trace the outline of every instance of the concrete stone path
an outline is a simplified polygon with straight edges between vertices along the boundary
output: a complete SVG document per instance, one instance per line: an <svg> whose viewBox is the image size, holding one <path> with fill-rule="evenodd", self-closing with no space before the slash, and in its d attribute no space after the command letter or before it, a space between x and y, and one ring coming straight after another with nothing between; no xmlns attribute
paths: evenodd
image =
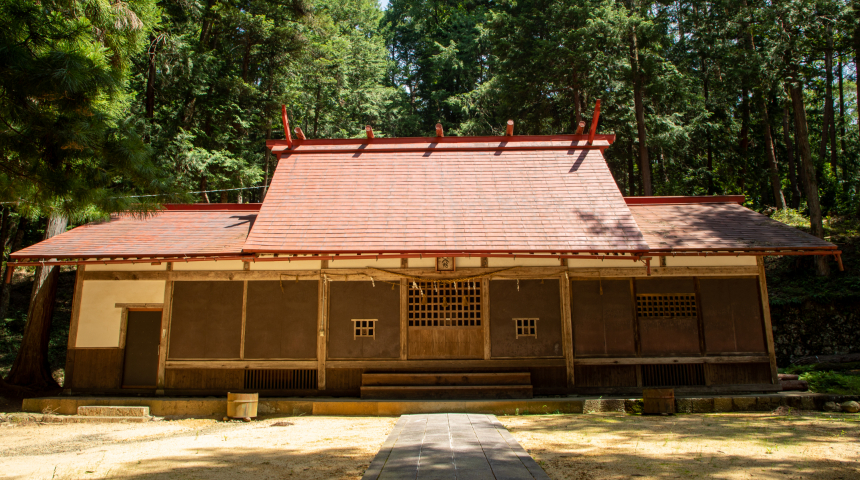
<svg viewBox="0 0 860 480"><path fill-rule="evenodd" d="M401 416L364 475L362 480L398 480L405 479L428 480L454 479L471 480L549 480L548 476L493 415L477 414L420 414Z"/></svg>

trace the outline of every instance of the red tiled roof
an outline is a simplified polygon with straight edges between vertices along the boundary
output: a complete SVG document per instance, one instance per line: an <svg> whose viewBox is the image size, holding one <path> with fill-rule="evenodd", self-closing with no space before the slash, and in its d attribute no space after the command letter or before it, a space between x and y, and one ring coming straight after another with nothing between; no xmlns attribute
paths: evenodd
<svg viewBox="0 0 860 480"><path fill-rule="evenodd" d="M346 145L353 150L361 146L359 140L322 145L302 142L294 149L314 152L300 155L284 150L263 206L243 250L247 252L312 253L323 252L493 252L636 251L648 249L600 151L609 145L609 137L598 138L591 150L575 146L586 142L574 136L557 136L539 143L533 137L512 141L504 137L474 139L472 143L439 139L437 145L426 139L412 139L416 143L372 141L359 152L340 152ZM526 147L530 150L509 150L506 146ZM490 145L486 151L467 150ZM269 142L275 151L280 149L276 142Z"/></svg>
<svg viewBox="0 0 860 480"><path fill-rule="evenodd" d="M256 210L209 210L169 208L146 219L140 219L127 215L114 215L109 221L92 223L81 226L12 254L13 258L72 258L162 256L235 255L241 253L243 244L257 215ZM230 208L226 205L218 204L222 208Z"/></svg>
<svg viewBox="0 0 860 480"><path fill-rule="evenodd" d="M709 200L707 197L694 197L697 203L679 203L643 204L629 201L631 211L649 246L651 251L681 250L717 250L810 249L836 249L835 245L734 203L698 203Z"/></svg>

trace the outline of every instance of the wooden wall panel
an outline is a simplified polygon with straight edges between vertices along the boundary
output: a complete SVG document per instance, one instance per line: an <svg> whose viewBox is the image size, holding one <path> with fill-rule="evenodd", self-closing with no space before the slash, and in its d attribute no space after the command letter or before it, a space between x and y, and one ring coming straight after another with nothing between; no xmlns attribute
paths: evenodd
<svg viewBox="0 0 860 480"><path fill-rule="evenodd" d="M165 388L169 389L188 390L221 390L226 391L231 390L235 391L244 389L244 370L240 369L174 369L168 368L166 371Z"/></svg>
<svg viewBox="0 0 860 480"><path fill-rule="evenodd" d="M318 300L319 281L290 281L286 279L282 282L276 281L249 281L248 286L246 314L244 358L249 359L277 358L282 359L316 359L317 342Z"/></svg>
<svg viewBox="0 0 860 480"><path fill-rule="evenodd" d="M561 326L560 286L557 278L545 280L519 280L519 289L515 280L490 280L489 285L489 296L492 307L489 312L491 348L492 358L503 357L563 357ZM537 338L525 337L516 338L516 325L513 318L539 318L537 325Z"/></svg>
<svg viewBox="0 0 860 480"><path fill-rule="evenodd" d="M334 281L329 284L330 294L329 302L330 308L328 323L328 358L400 358L400 293L397 288L392 290L389 284L380 282L374 287L370 281ZM352 319L377 319L375 338L354 338Z"/></svg>
<svg viewBox="0 0 860 480"><path fill-rule="evenodd" d="M243 281L177 281L174 285L169 347L169 359L210 358L240 358L243 289Z"/></svg>
<svg viewBox="0 0 860 480"><path fill-rule="evenodd" d="M701 347L699 339L699 332L698 317L641 317L637 318L642 356L655 355L701 355ZM637 278L635 282L636 294L655 294L696 293L696 286L694 278L649 278L645 279Z"/></svg>
<svg viewBox="0 0 860 480"><path fill-rule="evenodd" d="M483 359L483 331L481 327L411 327L408 331L408 358L413 359Z"/></svg>
<svg viewBox="0 0 860 480"><path fill-rule="evenodd" d="M713 386L722 385L764 384L771 384L771 373L769 363L733 363L729 364L705 364L705 374L709 384Z"/></svg>
<svg viewBox="0 0 860 480"><path fill-rule="evenodd" d="M361 376L365 369L327 369L326 373L327 381L326 390L341 392L352 392L359 393L362 381Z"/></svg>
<svg viewBox="0 0 860 480"><path fill-rule="evenodd" d="M571 282L572 296L572 314L574 330L574 351L577 356L591 355L635 356L634 309L630 280L575 280Z"/></svg>
<svg viewBox="0 0 860 480"><path fill-rule="evenodd" d="M636 372L637 366L633 365L592 366L582 365L577 365L575 368L576 387L637 387L637 377Z"/></svg>
<svg viewBox="0 0 860 480"><path fill-rule="evenodd" d="M75 348L68 351L68 359L73 366L71 372L67 372L64 388L71 388L81 390L93 390L116 389L121 388L123 365L124 349L118 348Z"/></svg>
<svg viewBox="0 0 860 480"><path fill-rule="evenodd" d="M566 367L533 367L529 369L532 384L535 389L563 389L567 387L567 376Z"/></svg>
<svg viewBox="0 0 860 480"><path fill-rule="evenodd" d="M703 317L706 349L707 353L762 353L766 352L765 340L758 289L758 278L724 278L712 279L704 278L700 280L700 307Z"/></svg>

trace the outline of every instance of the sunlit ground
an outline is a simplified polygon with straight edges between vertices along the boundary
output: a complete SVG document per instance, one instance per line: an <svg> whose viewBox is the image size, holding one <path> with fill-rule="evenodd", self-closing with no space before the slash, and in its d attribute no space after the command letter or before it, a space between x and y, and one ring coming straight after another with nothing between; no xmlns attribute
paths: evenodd
<svg viewBox="0 0 860 480"><path fill-rule="evenodd" d="M802 415L738 414L684 415L657 417L610 415L528 416L498 418L553 479L675 478L766 479L860 479L860 415L811 413Z"/></svg>

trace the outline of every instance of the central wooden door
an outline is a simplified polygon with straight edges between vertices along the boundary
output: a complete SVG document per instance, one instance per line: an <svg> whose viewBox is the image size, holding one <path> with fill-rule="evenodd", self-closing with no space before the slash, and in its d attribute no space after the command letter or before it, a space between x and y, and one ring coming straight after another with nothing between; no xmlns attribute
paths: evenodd
<svg viewBox="0 0 860 480"><path fill-rule="evenodd" d="M157 381L159 350L159 345L162 316L162 310L153 310L143 311L129 310L127 314L126 335L123 371L123 388L155 388Z"/></svg>
<svg viewBox="0 0 860 480"><path fill-rule="evenodd" d="M408 303L408 359L483 359L483 326L480 281L444 283L438 282L418 282L409 284Z"/></svg>

